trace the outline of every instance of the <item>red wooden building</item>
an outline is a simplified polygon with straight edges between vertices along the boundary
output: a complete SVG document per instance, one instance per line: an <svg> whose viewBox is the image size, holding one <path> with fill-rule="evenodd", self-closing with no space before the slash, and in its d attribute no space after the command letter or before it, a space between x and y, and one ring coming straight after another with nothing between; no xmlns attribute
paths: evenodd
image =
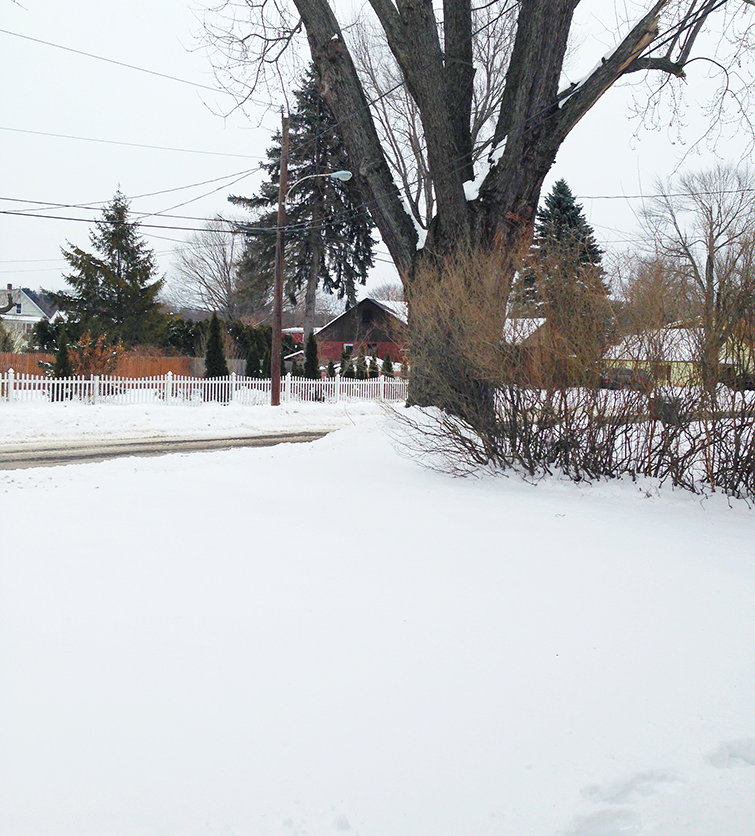
<svg viewBox="0 0 755 836"><path fill-rule="evenodd" d="M392 361L400 363L406 351L407 343L407 322L406 303L378 301L367 297L316 332L320 362L334 361L336 364L340 359L345 348L349 348L355 357L363 346L366 357L375 356L382 360L389 354Z"/></svg>

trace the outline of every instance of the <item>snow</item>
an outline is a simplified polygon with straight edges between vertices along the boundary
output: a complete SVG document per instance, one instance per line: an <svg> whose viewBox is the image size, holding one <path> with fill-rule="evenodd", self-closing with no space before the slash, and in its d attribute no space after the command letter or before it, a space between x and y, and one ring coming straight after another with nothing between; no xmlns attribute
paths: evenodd
<svg viewBox="0 0 755 836"><path fill-rule="evenodd" d="M169 438L184 437L201 438L265 434L304 430L327 430L338 429L382 412L381 406L374 402L333 404L311 403L285 403L278 407L208 404L193 406L168 406L161 404L126 405L34 402L0 403L0 445L47 440L89 440L99 438Z"/></svg>
<svg viewBox="0 0 755 836"><path fill-rule="evenodd" d="M328 836L338 832L371 836L520 836L751 836L755 814L755 655L753 510L719 496L701 497L631 480L578 485L553 478L532 485L515 478L454 479L418 466L395 419L374 412L315 443L0 472L3 519L0 553L0 832L12 836ZM58 414L61 432L172 431L235 420L273 428L265 408L164 408L165 417L126 420L117 407L82 407L74 427L66 410L0 404L0 426L20 436L23 419L32 438ZM276 431L305 412L281 411Z"/></svg>
<svg viewBox="0 0 755 836"><path fill-rule="evenodd" d="M487 157L478 173L473 180L466 181L462 184L467 202L478 199L479 191L485 179L491 170L502 158L506 147L507 137L504 137L500 142L496 144Z"/></svg>

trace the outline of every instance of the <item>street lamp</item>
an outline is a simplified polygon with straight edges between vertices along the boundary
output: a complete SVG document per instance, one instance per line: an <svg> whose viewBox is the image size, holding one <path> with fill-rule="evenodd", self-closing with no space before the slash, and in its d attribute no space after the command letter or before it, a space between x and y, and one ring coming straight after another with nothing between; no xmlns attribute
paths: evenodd
<svg viewBox="0 0 755 836"><path fill-rule="evenodd" d="M287 182L289 142L288 117L282 116L281 153L275 261L275 275L271 359L271 406L280 406L281 359L282 347L282 317L284 254L284 229L286 221L286 201L289 193L304 180L320 177L327 177L336 181L347 182L353 177L352 172L345 170L305 176L294 182L289 190Z"/></svg>

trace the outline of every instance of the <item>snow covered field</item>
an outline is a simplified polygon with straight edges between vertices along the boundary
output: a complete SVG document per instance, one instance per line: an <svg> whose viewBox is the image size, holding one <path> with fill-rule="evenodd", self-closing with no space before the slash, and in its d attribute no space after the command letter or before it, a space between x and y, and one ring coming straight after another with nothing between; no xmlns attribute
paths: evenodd
<svg viewBox="0 0 755 836"><path fill-rule="evenodd" d="M0 472L0 833L10 836L461 836L754 836L755 826L755 510L715 495L706 499L630 481L578 486L553 479L531 486L511 477L456 480L423 469L397 449L377 412L315 443ZM237 418L258 429L270 416L203 407L145 421L85 406L78 432L116 432L114 421L134 432L183 432ZM0 427L20 441L24 427L2 407ZM40 432L45 419L26 413L27 436Z"/></svg>

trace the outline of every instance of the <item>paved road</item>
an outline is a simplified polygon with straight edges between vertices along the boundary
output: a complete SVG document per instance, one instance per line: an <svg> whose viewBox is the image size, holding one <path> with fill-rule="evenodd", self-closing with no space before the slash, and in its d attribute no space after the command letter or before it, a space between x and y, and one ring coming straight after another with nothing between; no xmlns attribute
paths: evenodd
<svg viewBox="0 0 755 836"><path fill-rule="evenodd" d="M225 450L237 447L262 447L285 443L298 443L312 441L323 437L328 431L308 431L265 435L216 438L171 438L99 440L32 442L21 444L0 446L0 470L90 462L97 462L125 456L154 456L169 453Z"/></svg>

